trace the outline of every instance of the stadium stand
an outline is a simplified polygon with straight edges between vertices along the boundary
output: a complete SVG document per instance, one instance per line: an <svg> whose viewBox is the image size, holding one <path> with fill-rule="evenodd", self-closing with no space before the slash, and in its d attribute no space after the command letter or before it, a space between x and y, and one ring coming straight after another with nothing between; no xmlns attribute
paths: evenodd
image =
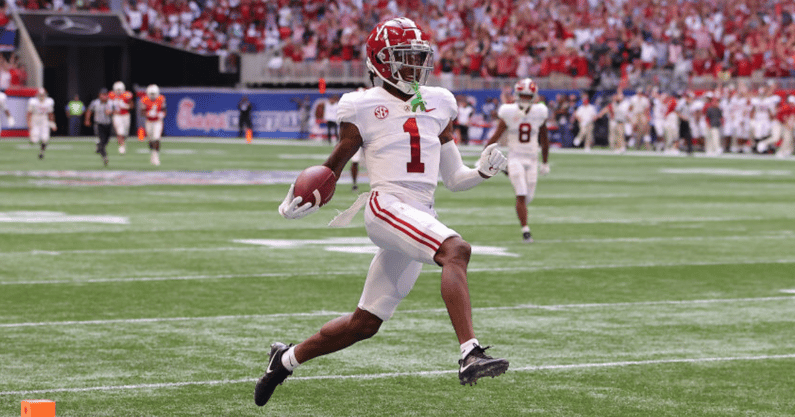
<svg viewBox="0 0 795 417"><path fill-rule="evenodd" d="M719 0L708 2L663 2L651 0L565 0L511 1L397 0L369 2L352 0L322 1L207 0L203 2L180 0L128 0L122 6L129 25L140 36L169 43L193 51L212 53L236 52L270 54L269 65L276 69L288 63L361 61L361 49L370 27L387 16L406 15L425 27L438 45L436 73L442 80L458 75L480 78L543 77L583 78L598 86L632 86L663 74L672 81L687 82L692 78L719 79L729 77L789 77L795 69L795 28L792 23L795 6L792 2L757 0L742 2ZM17 0L16 7L63 10L107 10L107 1Z"/></svg>

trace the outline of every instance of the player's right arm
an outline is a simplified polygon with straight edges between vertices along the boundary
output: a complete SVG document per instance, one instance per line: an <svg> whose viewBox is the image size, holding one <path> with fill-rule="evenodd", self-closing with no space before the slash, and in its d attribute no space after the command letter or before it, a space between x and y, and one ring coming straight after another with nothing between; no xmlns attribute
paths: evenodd
<svg viewBox="0 0 795 417"><path fill-rule="evenodd" d="M32 113L34 109L34 103L32 102L33 98L32 98L28 100L27 106L26 119L26 123L29 128L31 127L31 123Z"/></svg>
<svg viewBox="0 0 795 417"><path fill-rule="evenodd" d="M336 146L328 158L323 164L331 169L335 173L336 178L340 178L342 171L347 163L359 149L362 145L363 141L359 129L355 124L348 122L341 122L339 129L340 141Z"/></svg>
<svg viewBox="0 0 795 417"><path fill-rule="evenodd" d="M362 145L363 141L359 129L354 123L341 121L339 131L340 141L335 147L323 165L331 169L334 173L338 180L345 166ZM302 198L294 196L294 185L291 185L287 195L282 203L279 207L279 213L284 217L288 219L296 219L304 217L317 211L320 207L309 203L302 204Z"/></svg>
<svg viewBox="0 0 795 417"><path fill-rule="evenodd" d="M86 111L84 117L84 125L87 126L91 126L91 118L93 114L94 108L94 102L92 101Z"/></svg>
<svg viewBox="0 0 795 417"><path fill-rule="evenodd" d="M502 118L499 118L499 121L496 129L492 136L484 146L488 146L492 144L497 142L505 131L507 130L507 125Z"/></svg>

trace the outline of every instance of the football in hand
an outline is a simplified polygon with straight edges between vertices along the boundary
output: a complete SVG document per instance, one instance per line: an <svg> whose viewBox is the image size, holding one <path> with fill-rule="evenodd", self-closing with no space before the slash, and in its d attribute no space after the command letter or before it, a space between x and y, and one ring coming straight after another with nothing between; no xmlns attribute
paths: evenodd
<svg viewBox="0 0 795 417"><path fill-rule="evenodd" d="M294 182L294 197L302 197L301 206L308 202L314 205L322 206L329 202L334 194L336 183L336 177L333 171L329 168L322 165L307 168L301 172Z"/></svg>

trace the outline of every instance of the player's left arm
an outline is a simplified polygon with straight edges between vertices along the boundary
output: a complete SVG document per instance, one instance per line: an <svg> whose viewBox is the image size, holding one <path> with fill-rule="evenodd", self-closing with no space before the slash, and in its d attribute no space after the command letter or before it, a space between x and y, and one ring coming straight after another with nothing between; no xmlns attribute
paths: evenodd
<svg viewBox="0 0 795 417"><path fill-rule="evenodd" d="M543 123L539 128L539 143L541 146L542 159L542 163L546 164L548 163L549 145L549 140L548 129L546 123Z"/></svg>
<svg viewBox="0 0 795 417"><path fill-rule="evenodd" d="M541 154L542 160L537 172L541 175L546 175L550 173L550 168L548 163L549 145L549 135L547 125L548 108L543 107L543 110L539 116L541 121L538 133L538 141L541 148Z"/></svg>
<svg viewBox="0 0 795 417"><path fill-rule="evenodd" d="M338 180L343 170L347 163L359 149L363 145L363 140L359 130L355 124L348 122L341 122L339 128L340 141L335 147L329 157L323 164L332 170Z"/></svg>
<svg viewBox="0 0 795 417"><path fill-rule="evenodd" d="M485 148L475 168L469 168L465 166L458 148L453 139L453 121L451 120L440 135L441 148L440 161L440 172L445 187L453 191L462 191L470 189L504 169L507 164L507 158L497 149L497 144L492 144Z"/></svg>

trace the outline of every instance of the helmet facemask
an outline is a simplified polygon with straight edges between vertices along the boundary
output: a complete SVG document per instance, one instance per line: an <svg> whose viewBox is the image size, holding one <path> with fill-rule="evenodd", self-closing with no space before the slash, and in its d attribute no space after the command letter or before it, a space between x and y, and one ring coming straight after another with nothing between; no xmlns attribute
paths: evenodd
<svg viewBox="0 0 795 417"><path fill-rule="evenodd" d="M521 110L524 112L528 111L532 105L535 97L533 94L527 94L523 93L521 94L517 94L516 101L519 108Z"/></svg>
<svg viewBox="0 0 795 417"><path fill-rule="evenodd" d="M517 82L514 87L514 95L519 109L526 113L527 113L533 104L538 89L535 83L528 77Z"/></svg>
<svg viewBox="0 0 795 417"><path fill-rule="evenodd" d="M389 46L385 48L378 55L384 63L389 65L394 82L388 79L383 80L407 94L414 94L413 85L415 82L420 85L424 85L429 75L433 68L433 53L429 44L424 41L412 41L411 45L401 45Z"/></svg>

